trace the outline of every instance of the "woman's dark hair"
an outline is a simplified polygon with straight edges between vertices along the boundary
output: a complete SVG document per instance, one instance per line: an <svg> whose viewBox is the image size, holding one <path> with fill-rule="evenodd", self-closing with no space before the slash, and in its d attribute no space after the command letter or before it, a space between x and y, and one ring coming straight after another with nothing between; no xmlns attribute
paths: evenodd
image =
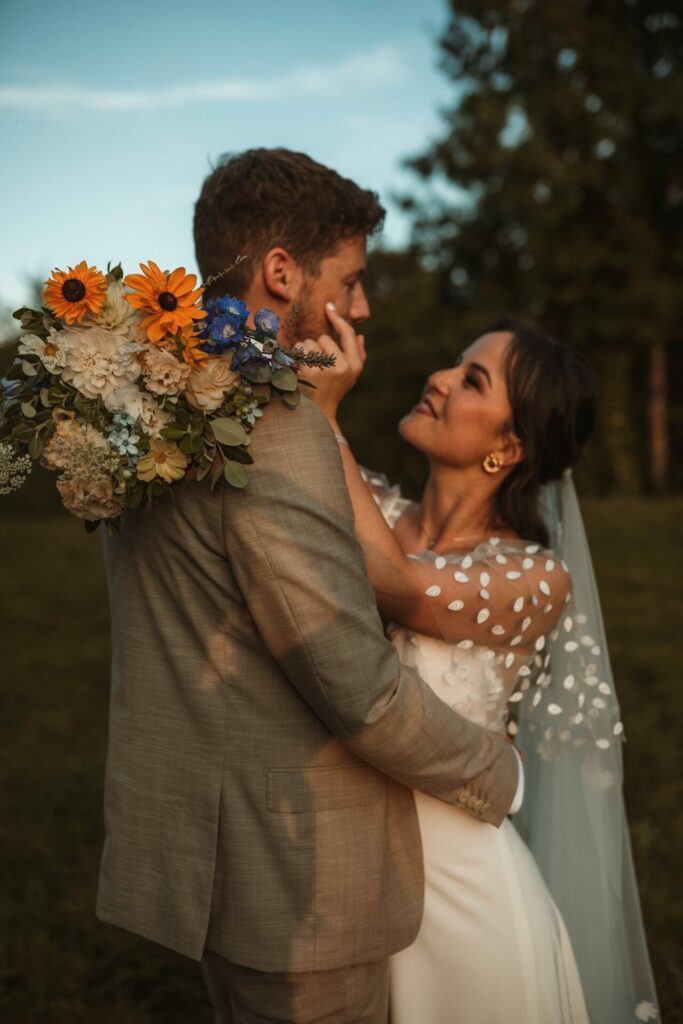
<svg viewBox="0 0 683 1024"><path fill-rule="evenodd" d="M582 352L543 333L537 328L510 317L503 317L488 326L484 333L509 332L512 336L504 361L508 394L513 416L507 427L518 436L524 447L524 458L502 483L495 495L494 515L521 536L548 546L548 531L539 506L539 489L545 482L560 478L564 472L575 464L594 427L596 412L596 377L590 362Z"/></svg>

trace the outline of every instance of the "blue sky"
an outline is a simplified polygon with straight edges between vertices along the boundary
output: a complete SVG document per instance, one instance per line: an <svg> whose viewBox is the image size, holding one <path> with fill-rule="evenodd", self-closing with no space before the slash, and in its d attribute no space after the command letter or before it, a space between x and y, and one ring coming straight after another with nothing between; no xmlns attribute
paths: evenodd
<svg viewBox="0 0 683 1024"><path fill-rule="evenodd" d="M84 258L101 266L120 259L128 271L147 258L195 269L191 231L192 207L202 180L219 154L258 145L281 145L303 150L390 199L391 193L415 186L415 179L401 168L401 158L420 150L439 130L438 108L450 100L451 89L437 67L436 39L446 20L446 0L345 0L276 2L272 0L205 0L200 4L143 0L101 4L79 1L3 0L0 4L0 137L4 142L0 173L0 304L14 306L26 298L26 274L42 274ZM406 237L407 223L390 202L385 241L399 245Z"/></svg>

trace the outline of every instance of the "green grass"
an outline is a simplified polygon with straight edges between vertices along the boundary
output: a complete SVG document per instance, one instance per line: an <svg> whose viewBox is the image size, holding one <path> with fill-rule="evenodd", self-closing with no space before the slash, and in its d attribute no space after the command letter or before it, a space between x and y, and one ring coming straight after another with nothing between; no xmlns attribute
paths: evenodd
<svg viewBox="0 0 683 1024"><path fill-rule="evenodd" d="M97 921L93 910L102 833L101 802L108 694L108 610L98 538L86 536L80 524L56 509L54 496L37 480L11 499L0 499L0 601L3 627L0 740L0 790L3 810L0 837L0 1019L17 1024L133 1024L209 1022L212 1018L196 964ZM683 533L683 501L610 500L588 501L586 510L626 726L627 795L647 926L666 1021L683 1020L682 950L676 933L683 911L679 876L681 841L680 737L674 724L681 721L682 692L677 679L678 622L683 604L683 583L673 561Z"/></svg>

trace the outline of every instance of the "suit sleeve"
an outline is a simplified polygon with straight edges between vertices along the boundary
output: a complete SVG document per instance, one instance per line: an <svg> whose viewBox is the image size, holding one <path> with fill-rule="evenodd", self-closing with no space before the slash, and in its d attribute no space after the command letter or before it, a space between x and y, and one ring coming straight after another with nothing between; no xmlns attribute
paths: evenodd
<svg viewBox="0 0 683 1024"><path fill-rule="evenodd" d="M518 768L513 749L503 739L462 718L445 705L412 670L400 664L396 650L385 637L354 532L353 516L336 442L324 415L306 398L294 413L273 402L252 435L253 466L249 467L249 484L243 492L224 488L221 527L228 559L264 644L299 693L332 732L363 759L404 784L465 808L483 820L498 825L509 811L518 783Z"/></svg>

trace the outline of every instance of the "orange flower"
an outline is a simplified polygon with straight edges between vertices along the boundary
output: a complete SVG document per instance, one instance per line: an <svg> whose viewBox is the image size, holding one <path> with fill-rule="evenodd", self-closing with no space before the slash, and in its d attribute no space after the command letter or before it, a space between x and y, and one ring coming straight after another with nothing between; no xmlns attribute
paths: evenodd
<svg viewBox="0 0 683 1024"><path fill-rule="evenodd" d="M124 282L133 292L124 296L131 305L147 314L141 322L141 328L152 343L162 342L167 335L174 335L184 328L192 325L193 321L204 318L207 314L195 304L204 292L202 288L196 289L196 276L186 274L184 267L178 268L169 274L163 272L151 259L147 265L141 263L142 274L133 274L126 277Z"/></svg>
<svg viewBox="0 0 683 1024"><path fill-rule="evenodd" d="M203 366L209 357L199 346L202 344L202 339L196 335L190 330L185 329L181 334L182 356L186 364L193 368Z"/></svg>
<svg viewBox="0 0 683 1024"><path fill-rule="evenodd" d="M46 306L59 318L70 324L81 321L89 312L95 317L100 313L106 301L107 285L105 277L94 267L88 267L86 261L81 261L75 268L69 268L66 272L55 269L46 284L43 297Z"/></svg>

